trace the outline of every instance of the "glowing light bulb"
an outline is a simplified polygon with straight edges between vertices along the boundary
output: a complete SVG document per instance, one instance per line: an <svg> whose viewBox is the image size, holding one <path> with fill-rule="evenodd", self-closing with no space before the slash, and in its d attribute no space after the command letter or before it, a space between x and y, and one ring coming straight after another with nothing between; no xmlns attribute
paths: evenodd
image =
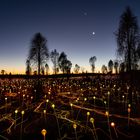
<svg viewBox="0 0 140 140"><path fill-rule="evenodd" d="M24 115L26 113L23 111L21 111L21 114Z"/></svg>
<svg viewBox="0 0 140 140"><path fill-rule="evenodd" d="M53 110L55 107L55 105L53 103L52 106Z"/></svg>
<svg viewBox="0 0 140 140"><path fill-rule="evenodd" d="M131 106L131 104L128 104L129 109Z"/></svg>
<svg viewBox="0 0 140 140"><path fill-rule="evenodd" d="M48 104L49 100L49 99L47 99L46 101Z"/></svg>
<svg viewBox="0 0 140 140"><path fill-rule="evenodd" d="M106 116L109 116L109 112L107 110L105 113Z"/></svg>
<svg viewBox="0 0 140 140"><path fill-rule="evenodd" d="M115 123L113 122L111 122L111 126L114 127L115 127Z"/></svg>
<svg viewBox="0 0 140 140"><path fill-rule="evenodd" d="M77 127L77 126L74 122L73 127L75 130Z"/></svg>
<svg viewBox="0 0 140 140"><path fill-rule="evenodd" d="M87 112L87 116L91 115L90 114L90 112Z"/></svg>
<svg viewBox="0 0 140 140"><path fill-rule="evenodd" d="M43 113L46 114L46 110L43 110Z"/></svg>
<svg viewBox="0 0 140 140"><path fill-rule="evenodd" d="M70 104L71 108L73 105L71 102Z"/></svg>
<svg viewBox="0 0 140 140"><path fill-rule="evenodd" d="M110 95L110 94L109 90L107 94Z"/></svg>
<svg viewBox="0 0 140 140"><path fill-rule="evenodd" d="M44 129L42 129L41 133L44 137L46 135L47 131Z"/></svg>
<svg viewBox="0 0 140 140"><path fill-rule="evenodd" d="M105 104L108 102L104 101L104 105Z"/></svg>
<svg viewBox="0 0 140 140"><path fill-rule="evenodd" d="M94 118L90 118L90 121L93 125L94 121Z"/></svg>
<svg viewBox="0 0 140 140"><path fill-rule="evenodd" d="M130 107L129 109L128 107L128 113L132 112L131 111Z"/></svg>
<svg viewBox="0 0 140 140"><path fill-rule="evenodd" d="M15 110L15 114L19 113L18 112L18 110Z"/></svg>

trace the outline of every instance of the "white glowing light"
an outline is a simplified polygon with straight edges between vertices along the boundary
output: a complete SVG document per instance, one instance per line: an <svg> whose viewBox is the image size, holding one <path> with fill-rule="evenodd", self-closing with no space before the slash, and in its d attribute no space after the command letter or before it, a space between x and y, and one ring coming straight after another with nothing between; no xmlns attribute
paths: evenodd
<svg viewBox="0 0 140 140"><path fill-rule="evenodd" d="M95 35L95 32L92 32L93 35Z"/></svg>

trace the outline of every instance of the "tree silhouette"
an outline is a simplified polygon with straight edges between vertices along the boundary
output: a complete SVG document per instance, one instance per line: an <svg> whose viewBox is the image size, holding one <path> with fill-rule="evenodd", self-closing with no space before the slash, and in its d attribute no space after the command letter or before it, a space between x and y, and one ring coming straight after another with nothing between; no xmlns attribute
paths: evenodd
<svg viewBox="0 0 140 140"><path fill-rule="evenodd" d="M43 37L41 33L36 33L33 38L31 42L30 51L29 50L29 55L28 59L32 65L32 68L34 65L34 69L35 67L38 71L38 75L40 75L41 69L42 65L43 67L45 63L46 64L47 59L48 61L49 54L48 49L46 45L47 39L46 41L45 37Z"/></svg>
<svg viewBox="0 0 140 140"><path fill-rule="evenodd" d="M78 74L80 69L80 66L77 64L75 64L74 71L77 75Z"/></svg>
<svg viewBox="0 0 140 140"><path fill-rule="evenodd" d="M59 57L58 60L58 64L60 69L64 74L65 69L64 64L65 64L65 60L67 60L67 55L63 52L62 52Z"/></svg>
<svg viewBox="0 0 140 140"><path fill-rule="evenodd" d="M45 73L45 69L43 65L41 68L41 74L44 75Z"/></svg>
<svg viewBox="0 0 140 140"><path fill-rule="evenodd" d="M95 61L97 60L96 56L94 56L90 58L89 61L89 62L91 66L92 73L94 73L95 67Z"/></svg>
<svg viewBox="0 0 140 140"><path fill-rule="evenodd" d="M137 49L137 54L140 60L140 43Z"/></svg>
<svg viewBox="0 0 140 140"><path fill-rule="evenodd" d="M33 73L33 75L37 75L37 71L35 70Z"/></svg>
<svg viewBox="0 0 140 140"><path fill-rule="evenodd" d="M137 61L136 49L139 44L140 40L139 39L139 29L137 21L137 19L133 14L130 8L128 6L121 16L118 30L116 34L117 42L118 49L117 50L118 54L123 57L126 66L126 70L129 71L130 71L135 68L135 65Z"/></svg>
<svg viewBox="0 0 140 140"><path fill-rule="evenodd" d="M51 60L53 64L53 66L54 68L53 67L54 74L57 74L58 70L58 62L59 54L55 48L51 53L50 56Z"/></svg>
<svg viewBox="0 0 140 140"><path fill-rule="evenodd" d="M123 73L125 70L125 65L123 61L120 65L119 70L120 73Z"/></svg>
<svg viewBox="0 0 140 140"><path fill-rule="evenodd" d="M46 71L46 75L48 75L49 69L49 65L46 63L45 67Z"/></svg>
<svg viewBox="0 0 140 140"><path fill-rule="evenodd" d="M65 73L69 74L71 70L72 64L70 60L64 60L63 63L64 69L64 73Z"/></svg>
<svg viewBox="0 0 140 140"><path fill-rule="evenodd" d="M72 65L71 61L67 59L67 55L63 52L62 52L59 57L58 59L58 63L60 70L64 73L62 74L66 73L70 73L70 72Z"/></svg>
<svg viewBox="0 0 140 140"><path fill-rule="evenodd" d="M26 63L26 75L30 75L31 73L31 69L30 62L27 58Z"/></svg>
<svg viewBox="0 0 140 140"><path fill-rule="evenodd" d="M103 74L106 74L107 72L107 66L103 65L102 66L101 70Z"/></svg>
<svg viewBox="0 0 140 140"><path fill-rule="evenodd" d="M1 70L1 74L4 75L5 74L5 70Z"/></svg>
<svg viewBox="0 0 140 140"><path fill-rule="evenodd" d="M117 60L115 62L114 60L114 65L115 73L118 74L118 70L119 64Z"/></svg>
<svg viewBox="0 0 140 140"><path fill-rule="evenodd" d="M111 73L112 73L113 69L113 61L111 60L109 60L108 64L108 68Z"/></svg>
<svg viewBox="0 0 140 140"><path fill-rule="evenodd" d="M139 61L138 62L138 68L140 68L140 42L137 48L137 52L136 50L137 54L137 56Z"/></svg>

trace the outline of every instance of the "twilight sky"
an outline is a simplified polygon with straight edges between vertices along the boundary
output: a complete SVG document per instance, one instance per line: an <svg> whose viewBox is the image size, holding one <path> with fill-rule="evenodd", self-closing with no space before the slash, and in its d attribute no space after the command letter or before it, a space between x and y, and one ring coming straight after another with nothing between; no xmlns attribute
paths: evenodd
<svg viewBox="0 0 140 140"><path fill-rule="evenodd" d="M96 69L98 72L103 64L107 65L107 64L110 59L115 60L116 58L116 47L117 47L114 33L118 27L120 16L124 10L126 6L130 6L133 12L138 18L138 22L140 23L140 0L0 0L0 70L4 68L7 72L18 73L25 73L25 62L28 55L30 41L36 32L40 32L47 38L49 51L56 49L60 52L64 51L73 65L77 64L84 68L90 72L89 59L92 56L96 56L97 60L95 64L97 68ZM49 59L49 66L52 67L51 61ZM91 33L95 32L94 35Z"/></svg>

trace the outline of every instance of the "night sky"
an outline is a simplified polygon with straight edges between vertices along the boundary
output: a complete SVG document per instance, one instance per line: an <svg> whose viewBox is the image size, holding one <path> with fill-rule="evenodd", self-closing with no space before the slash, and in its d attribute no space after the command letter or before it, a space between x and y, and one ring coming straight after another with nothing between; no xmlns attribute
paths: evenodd
<svg viewBox="0 0 140 140"><path fill-rule="evenodd" d="M90 72L89 59L92 56L96 56L97 60L95 64L97 68L96 67L96 71L100 70L100 69L103 64L107 65L110 59L115 60L116 58L116 49L117 47L114 33L118 28L120 16L127 6L130 6L133 12L138 18L140 24L140 0L0 0L0 70L4 69L8 72L17 73L25 73L25 62L28 55L29 48L31 39L36 32L40 32L47 38L49 51L56 49L60 52L64 51L73 65L77 64L84 68ZM51 68L52 66L50 59L48 63ZM92 33L95 32L95 34Z"/></svg>

